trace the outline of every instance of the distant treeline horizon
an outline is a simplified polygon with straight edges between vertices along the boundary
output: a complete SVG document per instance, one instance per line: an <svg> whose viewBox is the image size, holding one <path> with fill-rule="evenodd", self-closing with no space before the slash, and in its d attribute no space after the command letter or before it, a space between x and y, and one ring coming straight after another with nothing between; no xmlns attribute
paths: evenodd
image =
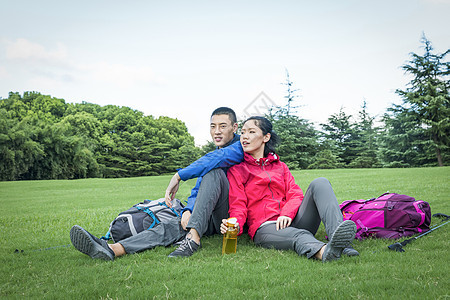
<svg viewBox="0 0 450 300"><path fill-rule="evenodd" d="M183 121L163 116L156 118L125 106L101 105L84 102L73 104L62 99L34 92L10 92L8 98L0 100L0 180L26 180L130 177L168 174L188 165L206 153L216 148L212 142L200 147L196 146ZM381 118L379 126L374 124L375 118L368 113L365 100L356 117L348 114L342 109L329 117L317 130L313 123L296 115L296 93L288 74L286 82L287 92L285 106L272 107L266 117L270 119L281 140L276 152L290 169L372 168L391 167L424 167L449 165L450 151L450 63L444 60L450 49L440 54L433 53L431 43L424 35L422 39L424 55L411 53L411 60L401 67L412 77L407 89L395 91L403 99L403 104L390 106Z"/></svg>

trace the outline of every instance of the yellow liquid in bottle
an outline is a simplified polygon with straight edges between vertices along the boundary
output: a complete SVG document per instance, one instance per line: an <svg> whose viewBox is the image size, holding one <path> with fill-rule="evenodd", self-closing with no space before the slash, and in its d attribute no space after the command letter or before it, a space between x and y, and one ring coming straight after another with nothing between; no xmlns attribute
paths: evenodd
<svg viewBox="0 0 450 300"><path fill-rule="evenodd" d="M223 239L222 255L227 254L236 253L237 243L237 230L234 228L229 228L227 232L224 234Z"/></svg>

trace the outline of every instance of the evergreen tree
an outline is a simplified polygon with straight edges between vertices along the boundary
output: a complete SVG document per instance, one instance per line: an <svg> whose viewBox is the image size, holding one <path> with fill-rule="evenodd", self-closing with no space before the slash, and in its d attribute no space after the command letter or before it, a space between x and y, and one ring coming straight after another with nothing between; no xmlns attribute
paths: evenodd
<svg viewBox="0 0 450 300"><path fill-rule="evenodd" d="M277 153L290 169L306 169L312 163L318 148L317 132L309 121L300 118L296 116L291 116L275 114L269 117L273 125L273 128L280 138L281 142L277 149Z"/></svg>
<svg viewBox="0 0 450 300"><path fill-rule="evenodd" d="M380 166L379 162L377 158L377 138L379 129L374 126L375 117L370 116L370 115L367 111L367 104L365 99L361 108L358 114L358 121L354 125L354 130L352 136L352 140L356 154L356 157L349 163L348 167L361 168L367 168L378 167Z"/></svg>
<svg viewBox="0 0 450 300"><path fill-rule="evenodd" d="M298 107L295 103L295 99L299 97L297 96L298 89L293 89L293 82L289 79L289 74L286 70L286 86L287 94L285 97L287 101L285 106L279 106L273 107L269 110L268 119L273 123L273 128L280 138L281 142L277 149L277 153L290 169L306 169L311 164L318 149L318 133L314 128L312 123L293 114Z"/></svg>
<svg viewBox="0 0 450 300"><path fill-rule="evenodd" d="M332 152L331 150L327 149L318 152L314 157L313 163L308 166L309 169L332 169L339 168L343 167L343 163L341 163L339 157Z"/></svg>
<svg viewBox="0 0 450 300"><path fill-rule="evenodd" d="M293 87L294 83L290 80L290 76L288 71L286 68L286 79L285 83L281 83L286 86L286 93L288 93L284 97L287 101L286 100L286 105L283 107L278 107L279 112L283 111L283 115L289 116L293 115L296 113L299 106L295 104L295 99L299 97L300 96L296 93L300 90Z"/></svg>
<svg viewBox="0 0 450 300"><path fill-rule="evenodd" d="M321 125L324 139L321 143L328 145L327 149L331 150L333 154L338 157L338 161L343 163L345 167L352 162L357 156L357 152L355 138L355 125L351 121L352 116L345 113L342 107L339 112L330 116L327 123Z"/></svg>
<svg viewBox="0 0 450 300"><path fill-rule="evenodd" d="M379 149L379 156L383 162L383 166L390 167L414 167L435 165L435 156L432 142L428 137L423 127L417 125L420 121L417 115L410 113L410 110L400 105L393 105L383 117L384 126L380 134Z"/></svg>
<svg viewBox="0 0 450 300"><path fill-rule="evenodd" d="M412 58L408 63L402 66L405 73L412 76L412 79L405 90L396 90L403 100L403 110L396 107L391 110L393 118L402 117L412 121L419 130L422 136L421 144L426 146L431 142L435 152L435 158L438 166L443 166L449 156L450 138L450 96L449 92L450 84L450 62L444 61L450 49L440 55L433 52L433 48L430 41L423 35L421 41L423 45L424 53L422 56L415 53L411 53ZM413 149L417 151L425 149ZM427 155L424 151L422 155Z"/></svg>

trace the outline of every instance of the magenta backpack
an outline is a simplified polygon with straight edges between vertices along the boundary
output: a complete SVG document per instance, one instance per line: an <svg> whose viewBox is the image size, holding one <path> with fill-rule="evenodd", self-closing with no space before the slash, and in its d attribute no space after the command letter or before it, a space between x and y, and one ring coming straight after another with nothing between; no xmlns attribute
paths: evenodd
<svg viewBox="0 0 450 300"><path fill-rule="evenodd" d="M352 200L344 201L340 206L344 220L351 220L355 222L357 226L357 232L355 238L362 239L370 237L379 238L396 239L409 236L429 230L431 221L431 209L427 202L420 200L416 201L413 197L394 193L385 193L379 197L368 200Z"/></svg>

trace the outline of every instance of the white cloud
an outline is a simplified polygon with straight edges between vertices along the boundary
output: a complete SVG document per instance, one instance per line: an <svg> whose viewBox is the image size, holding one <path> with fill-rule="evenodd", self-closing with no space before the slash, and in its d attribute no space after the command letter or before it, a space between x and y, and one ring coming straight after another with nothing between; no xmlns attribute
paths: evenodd
<svg viewBox="0 0 450 300"><path fill-rule="evenodd" d="M6 56L7 59L18 60L22 60L49 63L49 62L56 63L65 62L67 58L67 52L66 47L61 43L56 44L56 49L49 50L40 44L31 42L31 41L22 38L18 38L15 42L7 41Z"/></svg>
<svg viewBox="0 0 450 300"><path fill-rule="evenodd" d="M156 76L151 68L147 66L140 66L126 65L118 63L111 63L107 61L93 61L91 62L72 58L66 46L62 43L56 43L56 47L50 48L38 43L33 42L23 38L19 38L14 41L4 41L6 48L5 54L7 65L0 69L0 78L8 74L8 68L12 70L19 71L26 75L21 78L28 81L34 86L39 87L39 83L44 87L59 86L73 84L77 84L81 88L93 85L105 84L119 90L134 88L143 87L147 85L165 85L165 79Z"/></svg>
<svg viewBox="0 0 450 300"><path fill-rule="evenodd" d="M121 64L113 64L106 62L99 62L80 66L79 70L83 72L83 76L86 76L95 82L104 82L116 87L123 89L124 88L130 88L136 85L147 84L155 84L160 85L165 84L165 80L155 75L151 68L147 67L143 67L129 66Z"/></svg>

